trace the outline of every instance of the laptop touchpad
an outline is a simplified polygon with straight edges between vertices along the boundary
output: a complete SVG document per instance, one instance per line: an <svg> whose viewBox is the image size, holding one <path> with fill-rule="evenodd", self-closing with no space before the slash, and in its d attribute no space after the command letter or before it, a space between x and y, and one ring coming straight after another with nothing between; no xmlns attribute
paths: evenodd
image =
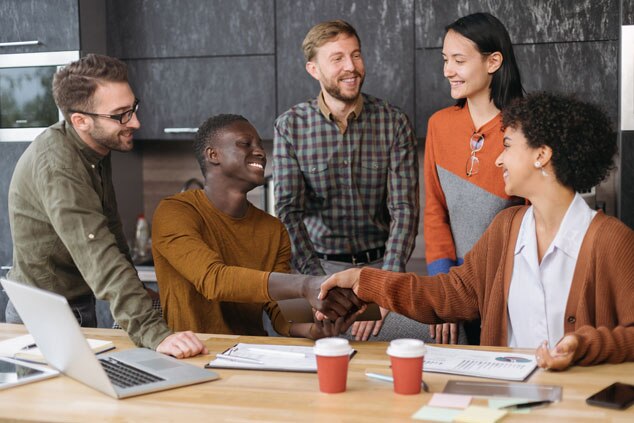
<svg viewBox="0 0 634 423"><path fill-rule="evenodd" d="M177 362L172 362L174 361L158 358L156 359L147 360L138 362L138 364L160 371L161 370L165 370L176 367L180 367L180 364Z"/></svg>

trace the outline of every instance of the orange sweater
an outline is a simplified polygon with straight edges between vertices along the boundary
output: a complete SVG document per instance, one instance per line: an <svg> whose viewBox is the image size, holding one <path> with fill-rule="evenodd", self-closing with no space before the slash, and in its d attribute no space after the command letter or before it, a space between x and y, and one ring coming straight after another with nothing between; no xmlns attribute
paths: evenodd
<svg viewBox="0 0 634 423"><path fill-rule="evenodd" d="M513 218L523 207L513 207L501 212L466 257L462 266L452 268L449 273L430 277L423 277L412 274L393 273L367 268L362 269L358 294L364 301L375 302L384 307L424 323L437 323L448 321L482 319L481 345L507 346L507 298L511 281L514 251L521 220ZM599 213L592 221L581 246L566 306L564 332L577 334L581 340L574 358L575 364L590 365L606 362L615 363L634 360L634 232L617 219Z"/></svg>
<svg viewBox="0 0 634 423"><path fill-rule="evenodd" d="M195 332L266 336L262 321L262 310L267 312L276 331L282 335L289 335L289 325L267 292L269 271L289 273L291 249L288 235L281 221L250 205L244 218L233 218L215 208L202 190L184 192L162 200L154 214L152 236L153 254L164 316L170 328L176 331L191 330Z"/></svg>
<svg viewBox="0 0 634 423"><path fill-rule="evenodd" d="M465 255L480 237L500 210L511 205L520 203L519 199L510 197L505 194L502 170L495 166L495 161L503 149L503 133L501 129L501 113L479 128L475 128L469 111L468 103L462 108L452 106L436 112L429 120L428 131L425 143L424 172L425 193L424 228L425 252L429 275L447 272L451 266L461 263ZM471 154L470 139L476 129L484 136L484 145L475 155L479 160L479 172L470 177L466 176L466 166Z"/></svg>

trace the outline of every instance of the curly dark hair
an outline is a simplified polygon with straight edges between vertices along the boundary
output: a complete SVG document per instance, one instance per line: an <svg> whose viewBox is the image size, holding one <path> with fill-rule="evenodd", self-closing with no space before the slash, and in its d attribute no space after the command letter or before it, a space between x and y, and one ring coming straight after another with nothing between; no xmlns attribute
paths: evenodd
<svg viewBox="0 0 634 423"><path fill-rule="evenodd" d="M235 122L240 121L250 122L246 118L240 115L230 114L220 114L211 117L201 124L198 130L193 144L195 155L204 177L206 172L206 167L205 152L206 148L214 145L215 138L216 138L219 131Z"/></svg>
<svg viewBox="0 0 634 423"><path fill-rule="evenodd" d="M609 117L600 107L579 100L573 96L542 92L537 92L522 98L515 99L502 113L503 126L521 130L531 148L547 146L552 149L551 161L555 176L560 183L578 192L587 191L605 179L614 167L614 157L617 152L617 137Z"/></svg>

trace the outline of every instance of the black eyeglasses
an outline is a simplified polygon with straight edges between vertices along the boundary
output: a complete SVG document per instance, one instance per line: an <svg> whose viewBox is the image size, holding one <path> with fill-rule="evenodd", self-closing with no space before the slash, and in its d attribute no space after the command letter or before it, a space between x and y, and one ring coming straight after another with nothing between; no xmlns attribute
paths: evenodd
<svg viewBox="0 0 634 423"><path fill-rule="evenodd" d="M136 97L132 108L119 114L102 114L87 112L76 110L69 110L70 113L79 113L91 116L107 118L112 119L117 121L122 125L127 123L131 120L133 115L137 112L139 106L140 100Z"/></svg>

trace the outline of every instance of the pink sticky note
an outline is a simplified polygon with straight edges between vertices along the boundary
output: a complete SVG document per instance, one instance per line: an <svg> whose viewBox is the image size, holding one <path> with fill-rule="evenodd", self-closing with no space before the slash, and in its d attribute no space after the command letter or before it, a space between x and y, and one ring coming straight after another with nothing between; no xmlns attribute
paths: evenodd
<svg viewBox="0 0 634 423"><path fill-rule="evenodd" d="M453 408L464 409L469 406L472 396L451 394L439 393L434 393L432 399L428 402L428 406Z"/></svg>

